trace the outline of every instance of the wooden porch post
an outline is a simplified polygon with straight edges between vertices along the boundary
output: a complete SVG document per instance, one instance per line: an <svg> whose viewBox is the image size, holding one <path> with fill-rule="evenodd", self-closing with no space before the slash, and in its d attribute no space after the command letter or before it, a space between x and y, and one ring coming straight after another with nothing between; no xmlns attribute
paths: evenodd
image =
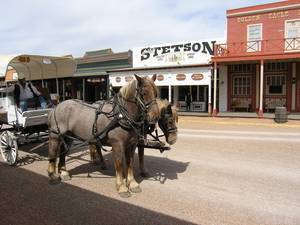
<svg viewBox="0 0 300 225"><path fill-rule="evenodd" d="M217 116L217 64L218 63L214 62L214 98L213 107L213 111L212 116Z"/></svg>
<svg viewBox="0 0 300 225"><path fill-rule="evenodd" d="M264 72L264 62L265 61L261 60L260 65L260 91L259 96L260 94L259 99L259 107L258 116L259 118L263 118L263 90L264 84L263 86Z"/></svg>

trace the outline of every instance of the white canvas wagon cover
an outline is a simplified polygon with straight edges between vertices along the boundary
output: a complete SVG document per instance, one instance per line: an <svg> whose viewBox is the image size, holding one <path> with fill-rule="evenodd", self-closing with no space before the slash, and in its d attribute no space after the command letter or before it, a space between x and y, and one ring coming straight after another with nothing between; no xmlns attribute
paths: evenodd
<svg viewBox="0 0 300 225"><path fill-rule="evenodd" d="M67 77L71 77L74 75L76 68L76 62L72 56L61 57L51 56L38 55L34 55L20 54L22 55L6 56L0 55L0 77L5 77L5 80L7 80L8 70L14 69L18 74L20 73L24 74L27 80L39 80L60 78Z"/></svg>

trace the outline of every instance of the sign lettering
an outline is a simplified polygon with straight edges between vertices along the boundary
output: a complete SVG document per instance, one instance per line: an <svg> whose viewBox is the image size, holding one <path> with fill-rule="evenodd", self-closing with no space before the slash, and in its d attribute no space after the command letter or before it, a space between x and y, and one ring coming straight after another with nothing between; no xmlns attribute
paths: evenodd
<svg viewBox="0 0 300 225"><path fill-rule="evenodd" d="M134 68L137 67L150 67L173 66L191 65L198 64L207 64L211 62L211 57L214 53L214 46L217 40L196 40L194 41L186 41L182 42L168 43L157 45L151 45L143 47L134 48L132 51L133 57L132 63ZM218 43L222 41L218 39Z"/></svg>
<svg viewBox="0 0 300 225"><path fill-rule="evenodd" d="M238 17L237 19L237 22L241 23L246 22L251 22L260 20L260 15L255 15L253 16Z"/></svg>
<svg viewBox="0 0 300 225"><path fill-rule="evenodd" d="M288 17L289 13L288 15L288 11L283 11L279 12L269 13L268 16L269 19L274 19Z"/></svg>
<svg viewBox="0 0 300 225"><path fill-rule="evenodd" d="M201 42L189 43L172 45L157 47L149 47L141 49L141 53L140 51L141 57L141 61L147 60L151 57L155 57L169 53L189 52L191 51L196 52L200 52L206 54L213 55L213 48L215 41L211 41L209 44L209 42L205 42L199 43Z"/></svg>

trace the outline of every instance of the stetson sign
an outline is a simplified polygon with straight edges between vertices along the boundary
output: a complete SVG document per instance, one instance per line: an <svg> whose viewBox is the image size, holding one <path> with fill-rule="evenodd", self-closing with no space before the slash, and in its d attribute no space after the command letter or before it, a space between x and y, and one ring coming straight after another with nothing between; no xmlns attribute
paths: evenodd
<svg viewBox="0 0 300 225"><path fill-rule="evenodd" d="M152 67L184 65L201 64L208 64L211 60L211 56L213 55L213 51L214 45L216 41L189 41L187 42L182 42L178 43L166 44L154 46L149 46L138 48L133 48L133 67Z"/></svg>

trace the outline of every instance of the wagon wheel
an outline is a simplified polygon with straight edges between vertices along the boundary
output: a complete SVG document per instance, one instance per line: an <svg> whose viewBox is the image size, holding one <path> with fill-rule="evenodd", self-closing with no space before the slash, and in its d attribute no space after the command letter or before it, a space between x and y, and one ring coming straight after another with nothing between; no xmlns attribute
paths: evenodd
<svg viewBox="0 0 300 225"><path fill-rule="evenodd" d="M18 151L18 146L17 141L13 133L9 131L4 131L0 136L0 150L3 158L5 162L6 162L10 165L15 165L17 161Z"/></svg>

